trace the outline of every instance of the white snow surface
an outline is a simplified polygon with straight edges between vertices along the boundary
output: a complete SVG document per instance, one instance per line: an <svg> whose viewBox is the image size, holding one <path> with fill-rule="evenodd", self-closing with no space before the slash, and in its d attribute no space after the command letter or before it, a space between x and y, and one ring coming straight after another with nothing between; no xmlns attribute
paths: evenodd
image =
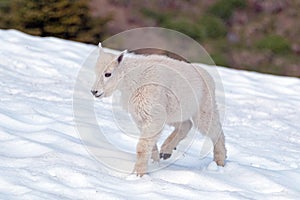
<svg viewBox="0 0 300 200"><path fill-rule="evenodd" d="M46 38L35 37L13 30L0 30L0 199L141 199L282 199L300 199L300 79L267 75L218 67L218 71L222 79L226 98L226 114L223 123L228 156L225 167L216 166L210 153L206 158L199 159L197 146L192 146L179 161L172 164L168 167L138 178L133 175L121 175L108 170L88 153L76 130L73 114L73 90L78 73L86 59L96 46L78 43L50 37ZM101 100L97 104L101 110L109 112L109 108ZM112 131L119 131L111 128L107 120L102 123L102 128ZM125 146L129 146L128 141L118 141Z"/></svg>

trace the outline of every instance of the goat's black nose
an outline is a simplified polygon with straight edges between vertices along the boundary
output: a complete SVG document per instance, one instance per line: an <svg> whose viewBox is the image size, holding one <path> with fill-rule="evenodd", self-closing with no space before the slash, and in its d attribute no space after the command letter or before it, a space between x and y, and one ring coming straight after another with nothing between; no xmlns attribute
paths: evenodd
<svg viewBox="0 0 300 200"><path fill-rule="evenodd" d="M96 95L98 91L96 90L91 90L91 93L95 96Z"/></svg>

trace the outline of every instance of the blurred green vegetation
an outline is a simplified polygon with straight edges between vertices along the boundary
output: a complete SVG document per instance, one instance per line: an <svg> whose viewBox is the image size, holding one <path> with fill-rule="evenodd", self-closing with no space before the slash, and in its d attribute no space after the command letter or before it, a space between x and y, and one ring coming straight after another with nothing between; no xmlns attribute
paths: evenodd
<svg viewBox="0 0 300 200"><path fill-rule="evenodd" d="M271 51L276 54L284 54L290 52L291 46L288 40L282 36L271 34L272 35L267 35L263 38L261 40L257 41L256 46L260 49L266 49Z"/></svg>
<svg viewBox="0 0 300 200"><path fill-rule="evenodd" d="M219 18L208 14L203 16L195 21L194 19L190 19L186 17L177 17L177 14L172 12L163 13L152 10L145 8L140 9L144 16L154 19L159 26L179 31L188 35L194 39L200 41L202 41L208 38L218 38L226 36L227 30L224 22Z"/></svg>
<svg viewBox="0 0 300 200"><path fill-rule="evenodd" d="M167 12L163 13L161 12L157 12L151 9L145 8L141 8L141 12L143 15L156 21L157 24L162 27L176 30L185 34L186 34L195 39L200 40L203 38L203 32L199 26L195 25L193 21L187 18L177 17L175 17L176 13Z"/></svg>
<svg viewBox="0 0 300 200"><path fill-rule="evenodd" d="M197 4L193 0L186 11L182 10L179 16L177 8L167 9L156 7L156 10L152 7L148 8L143 7L141 10L142 15L155 21L155 25L176 30L188 35L202 44L209 53L217 65L257 71L261 72L274 74L296 76L300 77L300 59L299 55L300 51L300 26L296 20L300 20L298 9L300 9L300 2L292 0L288 3L275 0L268 0L264 1L254 0L215 0L206 4L201 1ZM193 7L200 8L197 10L193 12ZM182 3L182 7L187 6L187 3ZM295 24L295 26L290 25Z"/></svg>
<svg viewBox="0 0 300 200"><path fill-rule="evenodd" d="M245 0L219 0L209 8L209 12L214 15L226 21L227 20L232 16L233 12L237 9L242 9L246 8L247 4L247 1Z"/></svg>
<svg viewBox="0 0 300 200"><path fill-rule="evenodd" d="M88 0L59 0L61 1L53 0L1 0L0 13L0 28L12 28L12 27L33 35L58 37L85 42L92 43L97 40L106 32L105 25L111 19L110 15L104 18L93 18L89 13Z"/></svg>
<svg viewBox="0 0 300 200"><path fill-rule="evenodd" d="M191 37L200 43L209 53L217 65L228 66L239 69L244 69L275 74L294 76L300 77L300 0L294 0L213 0L209 1L199 0L153 0L149 1L131 0L6 0L0 0L0 28L5 29L13 28L30 34L42 36L52 36L89 43L96 44L108 37L122 31L133 28L147 26L159 26L179 31Z"/></svg>
<svg viewBox="0 0 300 200"><path fill-rule="evenodd" d="M200 19L197 23L197 25L201 27L204 33L203 32L203 37L204 39L208 38L212 38L216 39L217 38L221 38L225 37L227 33L227 29L224 22L219 18L214 16L208 15L204 15L204 16L200 18Z"/></svg>

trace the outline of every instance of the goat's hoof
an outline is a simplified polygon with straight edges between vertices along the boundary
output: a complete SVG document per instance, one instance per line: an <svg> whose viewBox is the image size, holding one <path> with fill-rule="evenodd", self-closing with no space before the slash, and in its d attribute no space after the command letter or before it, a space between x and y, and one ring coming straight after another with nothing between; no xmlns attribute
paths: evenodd
<svg viewBox="0 0 300 200"><path fill-rule="evenodd" d="M219 166L220 166L224 167L225 165L225 161L223 160L215 160L216 164Z"/></svg>
<svg viewBox="0 0 300 200"><path fill-rule="evenodd" d="M135 172L136 176L141 177L145 174L146 174L147 170L147 167L145 166L137 165L136 164L134 169L133 172L134 174Z"/></svg>
<svg viewBox="0 0 300 200"><path fill-rule="evenodd" d="M160 153L160 158L163 158L165 160L170 158L172 154L166 153Z"/></svg>

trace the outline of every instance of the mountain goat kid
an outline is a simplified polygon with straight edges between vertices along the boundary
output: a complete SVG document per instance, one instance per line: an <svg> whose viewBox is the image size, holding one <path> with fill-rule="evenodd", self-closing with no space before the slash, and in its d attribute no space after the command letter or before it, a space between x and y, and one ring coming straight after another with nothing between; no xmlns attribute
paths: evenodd
<svg viewBox="0 0 300 200"><path fill-rule="evenodd" d="M111 96L114 91L119 90L121 93L121 103L124 109L128 111L139 129L141 133L136 149L136 161L134 171L138 176L143 176L147 171L147 166L150 156L155 162L161 159L168 159L180 141L185 138L193 125L203 134L207 135L212 141L214 145L214 160L218 166L224 166L226 157L225 140L220 121L215 98L215 88L213 79L206 71L200 68L186 62L180 61L161 55L125 55L125 51L118 55L105 52L99 42L99 55L96 66L96 79L91 92L97 98L102 98ZM176 127L170 135L164 142L159 153L156 143L165 124Z"/></svg>

